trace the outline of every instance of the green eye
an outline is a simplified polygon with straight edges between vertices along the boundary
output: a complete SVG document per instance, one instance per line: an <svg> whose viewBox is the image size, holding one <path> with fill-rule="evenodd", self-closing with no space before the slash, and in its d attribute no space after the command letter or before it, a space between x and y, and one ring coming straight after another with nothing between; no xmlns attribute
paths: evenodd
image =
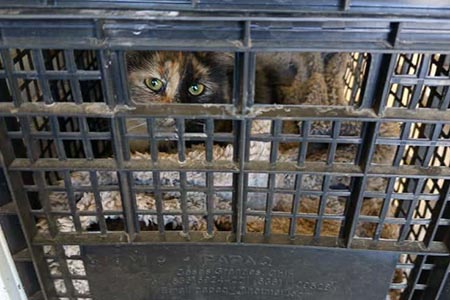
<svg viewBox="0 0 450 300"><path fill-rule="evenodd" d="M194 96L198 96L202 94L204 90L205 86L204 85L199 83L195 83L188 88L188 92L192 95Z"/></svg>
<svg viewBox="0 0 450 300"><path fill-rule="evenodd" d="M163 88L163 83L160 79L154 78L149 78L144 80L144 84L150 89L153 91L158 92Z"/></svg>

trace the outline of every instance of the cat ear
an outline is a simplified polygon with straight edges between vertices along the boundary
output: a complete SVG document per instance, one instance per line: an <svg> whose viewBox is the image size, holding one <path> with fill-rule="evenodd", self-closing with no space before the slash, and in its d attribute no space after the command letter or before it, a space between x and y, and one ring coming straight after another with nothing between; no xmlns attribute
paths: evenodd
<svg viewBox="0 0 450 300"><path fill-rule="evenodd" d="M234 55L233 53L223 52L197 52L196 55L198 57L202 60L208 61L209 63L213 63L219 65L230 67L232 67L234 62Z"/></svg>
<svg viewBox="0 0 450 300"><path fill-rule="evenodd" d="M142 56L142 52L134 51L127 51L125 54L125 58L128 71L130 71L136 69L141 64Z"/></svg>
<svg viewBox="0 0 450 300"><path fill-rule="evenodd" d="M151 61L154 56L158 54L158 52L152 51L127 51L125 54L126 63L128 71L131 71L136 70L143 67L142 66L147 62Z"/></svg>
<svg viewBox="0 0 450 300"><path fill-rule="evenodd" d="M220 57L217 57L217 59L221 61L224 65L231 66L235 65L234 64L234 53L225 52L223 53L218 53Z"/></svg>

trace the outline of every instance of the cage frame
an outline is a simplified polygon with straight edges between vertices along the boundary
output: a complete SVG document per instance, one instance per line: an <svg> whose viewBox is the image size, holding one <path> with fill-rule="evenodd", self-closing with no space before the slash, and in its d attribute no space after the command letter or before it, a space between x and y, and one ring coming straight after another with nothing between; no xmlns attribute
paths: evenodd
<svg viewBox="0 0 450 300"><path fill-rule="evenodd" d="M405 15L387 14L381 18L375 9L364 14L353 10L350 4L350 14L318 14L313 16L307 13L281 14L275 16L224 12L219 15L209 15L204 12L187 12L178 16L162 13L143 15L131 10L118 13L112 10L83 11L67 8L49 8L33 11L18 9L0 9L1 48L2 60L8 60L10 48L32 49L32 55L37 60L36 73L31 78L44 84L52 75L47 73L40 57L42 49L63 49L66 55L73 49L90 49L98 52L100 61L99 74L78 74L71 78L69 69L67 79L78 79L83 76L102 79L105 103L53 103L44 87L44 102L22 104L20 95L12 95L13 101L0 104L0 117L17 117L26 125L30 116L43 116L53 118L60 116L89 117L102 117L111 120L116 154L115 161L84 160L76 161L47 161L38 158L30 151L28 159L15 159L3 124L0 130L1 150L8 183L14 198L32 257L42 285L52 294L40 245L99 244L107 245L141 243L205 242L204 237L191 231L189 239L167 232L161 237L160 232L136 233L135 209L129 195L129 171L151 169L155 172L166 170L182 171L199 170L199 165L153 164L142 166L128 162L121 138L124 131L123 117L156 117L168 114L179 117L188 115L200 118L232 118L236 125L235 140L236 150L234 163L226 166L217 166L212 162L201 169L208 174L216 170L233 172L236 197L234 201L236 227L232 240L237 243L277 244L391 251L421 256L422 262L415 265L412 278L418 278L428 256L436 256L443 271L436 273L441 285L433 288L429 295L439 296L450 270L449 241L433 242L450 195L450 172L447 167L402 166L392 167L374 167L362 162L369 161L374 151L376 133L382 121L418 122L440 126L450 123L448 111L449 94L439 110L385 107L389 83L411 84L411 79L397 77L392 73L399 53L423 53L429 60L432 53L448 53L450 46L450 24L447 18L441 16L445 11L419 18L410 10L398 9ZM345 238L335 245L335 240L321 237L319 240L253 236L244 231L245 180L248 172L261 172L273 174L282 171L302 172L306 171L319 174L346 174L356 178L347 220L343 230ZM376 84L367 85L360 108L351 109L335 107L333 111L319 107L302 107L276 108L270 111L253 103L253 84L255 69L255 53L263 51L295 51L358 51L372 53L368 80L376 80ZM96 162L99 169L118 171L120 178L120 188L124 197L124 210L128 233L108 234L104 237L87 239L82 235L53 234L49 236L37 236L29 214L29 204L20 188L19 171L68 170L89 170ZM208 107L189 105L179 105L172 107L140 107L136 110L129 110L125 73L124 51L130 49L144 50L228 51L236 53L236 81L243 84L234 90L234 103L223 110L220 105ZM361 163L353 168L335 166L331 168L305 164L302 168L270 162L264 165L244 161L248 151L250 119L286 119L358 121L368 124L364 128L368 141L359 154ZM376 176L413 178L417 179L438 178L446 180L438 207L425 242L397 244L379 241L371 244L352 239L359 216L358 212L364 196L364 187L368 175ZM184 41L182 45L158 39L149 47L148 38L115 36L124 28L129 34L138 26L144 24L176 24L181 21L196 24L201 28L220 22L230 24L238 29L239 38L232 41L203 41L198 37L193 41ZM344 35L348 42L330 44L308 37L300 43L292 45L287 43L271 44L269 40L255 41L257 26L268 22L305 25L311 23L324 25L317 31L328 32L330 36ZM5 70L0 72L0 78L16 83L17 76L11 64L5 63ZM229 234L218 234L207 243L224 243L230 240ZM360 35L347 35L346 29L353 25L360 31ZM84 39L79 40L66 38L77 29ZM58 131L51 124L53 138L59 142ZM421 84L427 80L426 73L413 82ZM434 80L441 85L450 85L450 79ZM37 184L45 194L43 178ZM50 28L58 28L58 35L53 30L50 36L46 31ZM349 7L350 1L343 1L343 7ZM66 272L63 280L71 281ZM25 130L24 139L31 139L28 134ZM376 27L366 27L375 22ZM63 248L57 247L61 256ZM370 42L375 34L378 39ZM413 283L412 289L420 284Z"/></svg>

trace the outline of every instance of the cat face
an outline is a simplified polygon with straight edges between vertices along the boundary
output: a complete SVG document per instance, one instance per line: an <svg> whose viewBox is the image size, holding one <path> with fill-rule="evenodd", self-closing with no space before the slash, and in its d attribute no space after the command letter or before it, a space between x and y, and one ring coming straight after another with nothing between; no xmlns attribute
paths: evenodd
<svg viewBox="0 0 450 300"><path fill-rule="evenodd" d="M224 53L200 52L156 51L137 52L133 51L127 53L128 80L130 95L133 102L137 104L162 103L231 103L230 80L232 70L232 56Z"/></svg>
<svg viewBox="0 0 450 300"><path fill-rule="evenodd" d="M136 104L168 103L231 103L231 82L233 67L233 58L232 54L205 52L148 51L132 51L126 53L129 92L132 102ZM145 119L135 119L129 118L127 122L127 132L137 134L147 134L147 125ZM157 118L154 130L161 132L175 132L175 120L171 118ZM186 122L186 132L204 132L205 126L203 121L189 118ZM149 150L148 141L142 140L130 141L130 150L144 152ZM158 144L162 151L169 151L176 150L176 142L168 142ZM215 129L229 131L229 122L217 121Z"/></svg>

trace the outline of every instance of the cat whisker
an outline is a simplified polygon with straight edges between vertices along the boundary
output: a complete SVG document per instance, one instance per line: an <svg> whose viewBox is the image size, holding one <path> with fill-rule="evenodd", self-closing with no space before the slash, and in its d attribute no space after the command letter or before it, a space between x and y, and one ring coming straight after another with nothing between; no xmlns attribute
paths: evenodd
<svg viewBox="0 0 450 300"><path fill-rule="evenodd" d="M145 126L146 126L146 122L141 122L143 123L138 123L137 125L129 127L127 127L127 131L129 132L137 128L139 128Z"/></svg>
<svg viewBox="0 0 450 300"><path fill-rule="evenodd" d="M205 122L204 121L192 120L193 121L189 121L189 124L195 125L199 125L204 126L205 124Z"/></svg>

